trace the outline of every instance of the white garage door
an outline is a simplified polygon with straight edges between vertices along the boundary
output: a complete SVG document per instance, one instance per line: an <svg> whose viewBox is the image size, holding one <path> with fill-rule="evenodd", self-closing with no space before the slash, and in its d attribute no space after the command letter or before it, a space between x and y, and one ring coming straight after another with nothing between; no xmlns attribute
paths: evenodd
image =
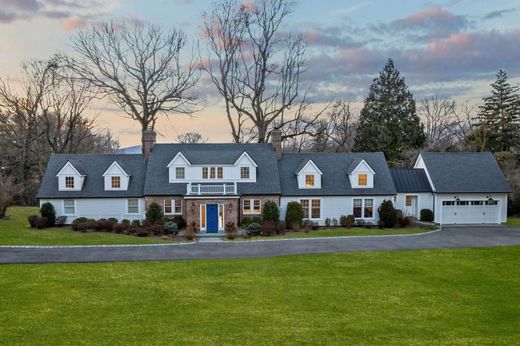
<svg viewBox="0 0 520 346"><path fill-rule="evenodd" d="M499 223L499 201L479 200L471 200L469 201L443 201L442 206L442 224L474 224Z"/></svg>

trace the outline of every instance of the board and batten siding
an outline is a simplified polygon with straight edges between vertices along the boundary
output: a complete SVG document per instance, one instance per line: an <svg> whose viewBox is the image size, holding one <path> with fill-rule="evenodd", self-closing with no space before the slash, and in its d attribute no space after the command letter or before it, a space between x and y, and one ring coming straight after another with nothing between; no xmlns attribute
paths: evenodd
<svg viewBox="0 0 520 346"><path fill-rule="evenodd" d="M64 215L63 206L63 199L44 199L40 200L40 205L46 202L50 202L54 207L56 212L56 216L67 216L66 224L70 224L75 218L83 217L95 219L108 218L117 218L120 222L122 219L135 220L143 220L145 217L145 202L144 198L138 198L139 204L139 214L127 214L127 198L90 198L88 199L74 199L75 203L75 215Z"/></svg>
<svg viewBox="0 0 520 346"><path fill-rule="evenodd" d="M416 196L418 199L418 208L417 213L418 213L417 217L420 218L420 211L424 209L434 210L433 202L434 200L432 193L415 193L412 192L408 193L398 193L393 200L392 199L395 208L404 211L406 208L405 204L405 200L406 196Z"/></svg>
<svg viewBox="0 0 520 346"><path fill-rule="evenodd" d="M377 211L382 202L386 200L390 200L393 201L393 195L389 195L387 196L305 196L281 197L280 202L280 219L284 221L288 203L294 201L298 202L302 199L317 199L321 200L321 214L319 219L311 219L316 222L321 226L325 226L325 218L335 219L339 220L342 215L353 215L353 199L374 199L373 219L363 219L368 223L377 223L379 220L379 216Z"/></svg>

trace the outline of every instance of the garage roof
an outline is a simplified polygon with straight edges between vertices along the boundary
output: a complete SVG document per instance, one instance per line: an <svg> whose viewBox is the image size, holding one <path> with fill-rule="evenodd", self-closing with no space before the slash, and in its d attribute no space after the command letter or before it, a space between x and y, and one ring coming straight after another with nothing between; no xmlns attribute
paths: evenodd
<svg viewBox="0 0 520 346"><path fill-rule="evenodd" d="M426 192L433 192L425 172L423 169L412 169L398 168L394 168L390 170L395 187L398 193L402 193L415 192L419 193Z"/></svg>

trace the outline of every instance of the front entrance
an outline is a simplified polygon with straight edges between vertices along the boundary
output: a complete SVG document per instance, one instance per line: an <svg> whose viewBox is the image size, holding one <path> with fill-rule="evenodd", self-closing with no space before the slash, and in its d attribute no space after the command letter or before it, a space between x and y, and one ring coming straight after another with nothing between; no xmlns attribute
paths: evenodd
<svg viewBox="0 0 520 346"><path fill-rule="evenodd" d="M209 233L217 233L219 229L219 205L217 204L207 204L206 207L206 221L207 223L206 228L206 232Z"/></svg>
<svg viewBox="0 0 520 346"><path fill-rule="evenodd" d="M406 216L411 216L417 218L418 216L418 196L414 195L406 195L405 198L405 208L404 212Z"/></svg>

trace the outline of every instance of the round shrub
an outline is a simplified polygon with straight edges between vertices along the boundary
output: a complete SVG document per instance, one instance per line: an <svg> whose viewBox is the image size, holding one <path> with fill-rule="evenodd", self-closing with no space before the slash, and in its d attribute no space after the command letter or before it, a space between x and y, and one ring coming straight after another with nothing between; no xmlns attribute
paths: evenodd
<svg viewBox="0 0 520 346"><path fill-rule="evenodd" d="M39 216L37 215L31 215L29 216L28 217L28 221L31 227L32 228L36 228L37 223Z"/></svg>
<svg viewBox="0 0 520 346"><path fill-rule="evenodd" d="M178 226L175 222L171 221L168 221L164 223L164 226L163 226L167 233L175 235L177 235L179 231L179 227Z"/></svg>
<svg viewBox="0 0 520 346"><path fill-rule="evenodd" d="M152 202L149 206L147 211L146 214L146 220L147 220L152 223L155 223L161 220L163 216L163 213L161 207L158 203L154 202Z"/></svg>
<svg viewBox="0 0 520 346"><path fill-rule="evenodd" d="M279 220L279 210L278 206L275 202L271 201L266 201L263 207L263 212L262 217L263 215L263 221L273 221L278 222Z"/></svg>
<svg viewBox="0 0 520 346"><path fill-rule="evenodd" d="M63 227L65 225L67 218L66 216L60 216L56 218L56 226L59 227Z"/></svg>
<svg viewBox="0 0 520 346"><path fill-rule="evenodd" d="M232 240L235 239L237 230L237 228L234 222L232 221L228 221L230 222L226 222L225 227L225 231L228 239Z"/></svg>
<svg viewBox="0 0 520 346"><path fill-rule="evenodd" d="M384 200L378 209L380 221L382 226L386 228L392 228L396 225L397 219L397 214L396 210L393 206L392 202L388 200Z"/></svg>
<svg viewBox="0 0 520 346"><path fill-rule="evenodd" d="M343 227L348 228L352 228L355 224L356 223L355 216L353 215L347 215L349 216L342 215L339 222L342 228Z"/></svg>
<svg viewBox="0 0 520 346"><path fill-rule="evenodd" d="M294 227L300 227L302 224L304 213L302 206L297 202L289 202L287 205L287 209L285 221L287 226L290 228L294 229Z"/></svg>
<svg viewBox="0 0 520 346"><path fill-rule="evenodd" d="M434 218L434 215L432 210L428 209L422 209L420 212L420 220L426 222L433 222Z"/></svg>
<svg viewBox="0 0 520 346"><path fill-rule="evenodd" d="M42 218L47 218L47 227L52 227L55 225L56 221L56 215L54 207L51 203L47 202L41 205L40 212Z"/></svg>
<svg viewBox="0 0 520 346"><path fill-rule="evenodd" d="M38 229L42 229L46 228L49 223L48 218L46 217L39 217L37 220L36 224L36 228Z"/></svg>
<svg viewBox="0 0 520 346"><path fill-rule="evenodd" d="M252 219L251 218L246 216L246 217L241 218L240 223L241 226L247 228L247 226L248 226L252 223Z"/></svg>
<svg viewBox="0 0 520 346"><path fill-rule="evenodd" d="M138 220L132 220L130 224L131 227L136 228L134 227L139 227L141 226L141 222Z"/></svg>
<svg viewBox="0 0 520 346"><path fill-rule="evenodd" d="M173 221L177 226L179 230L181 230L186 228L187 224L183 216L181 215L176 215L173 217Z"/></svg>
<svg viewBox="0 0 520 346"><path fill-rule="evenodd" d="M261 225L258 223L251 223L247 226L246 230L246 234L251 235L259 235L261 232Z"/></svg>

